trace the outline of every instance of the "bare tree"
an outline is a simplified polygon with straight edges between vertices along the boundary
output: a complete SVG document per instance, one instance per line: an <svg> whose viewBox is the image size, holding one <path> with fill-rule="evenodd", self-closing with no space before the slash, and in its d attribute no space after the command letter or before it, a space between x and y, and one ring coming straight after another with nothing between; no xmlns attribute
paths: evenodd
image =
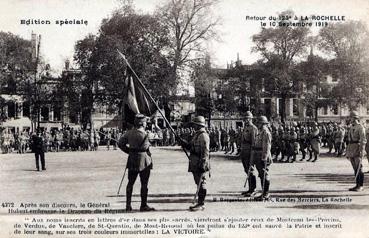
<svg viewBox="0 0 369 238"><path fill-rule="evenodd" d="M171 42L169 53L172 64L173 81L178 79L178 71L181 67L185 66L195 58L197 52L203 51L205 47L203 43L218 37L216 28L220 23L220 18L215 17L212 13L212 8L217 4L218 0L168 0L165 4L157 9L157 14L169 30L169 35Z"/></svg>

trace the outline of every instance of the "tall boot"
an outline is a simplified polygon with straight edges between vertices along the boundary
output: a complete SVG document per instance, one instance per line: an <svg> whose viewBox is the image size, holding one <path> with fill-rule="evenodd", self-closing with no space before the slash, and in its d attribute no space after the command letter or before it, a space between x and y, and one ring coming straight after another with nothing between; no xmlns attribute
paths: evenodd
<svg viewBox="0 0 369 238"><path fill-rule="evenodd" d="M361 174L362 173L355 171L354 170L356 178L356 183L355 187L350 188L349 191L358 191L359 187L360 187L360 183L361 179L360 180Z"/></svg>
<svg viewBox="0 0 369 238"><path fill-rule="evenodd" d="M249 175L248 184L249 190L241 194L244 195L246 197L250 197L254 196L256 192L255 193L256 185L256 176L254 175Z"/></svg>
<svg viewBox="0 0 369 238"><path fill-rule="evenodd" d="M359 172L357 182L357 189L354 191L362 191L363 189L364 178L364 174L363 172Z"/></svg>
<svg viewBox="0 0 369 238"><path fill-rule="evenodd" d="M312 153L313 152L309 151L309 159L306 161L311 161L312 157Z"/></svg>
<svg viewBox="0 0 369 238"><path fill-rule="evenodd" d="M197 204L193 205L195 206L190 206L190 211L200 211L205 209L204 203L207 192L207 190L202 188L200 188L198 195L198 200Z"/></svg>
<svg viewBox="0 0 369 238"><path fill-rule="evenodd" d="M314 153L314 160L311 162L316 162L318 158L318 157L317 153Z"/></svg>
<svg viewBox="0 0 369 238"><path fill-rule="evenodd" d="M126 211L128 212L132 211L131 202L132 195L133 189L132 187L128 186L127 185L126 192Z"/></svg>
<svg viewBox="0 0 369 238"><path fill-rule="evenodd" d="M264 199L269 199L269 193L270 181L268 180L266 180L264 186L264 192L263 190Z"/></svg>
<svg viewBox="0 0 369 238"><path fill-rule="evenodd" d="M269 193L270 182L269 180L265 180L265 181L264 185L262 180L261 179L261 183L263 190L261 195L255 198L256 201L263 201L268 200L270 196Z"/></svg>
<svg viewBox="0 0 369 238"><path fill-rule="evenodd" d="M204 205L205 198L207 193L207 190L205 189L201 189L201 193L199 190L198 203L199 204Z"/></svg>
<svg viewBox="0 0 369 238"><path fill-rule="evenodd" d="M146 187L141 187L141 202L140 211L154 211L155 209L151 207L150 208L147 204L148 188Z"/></svg>

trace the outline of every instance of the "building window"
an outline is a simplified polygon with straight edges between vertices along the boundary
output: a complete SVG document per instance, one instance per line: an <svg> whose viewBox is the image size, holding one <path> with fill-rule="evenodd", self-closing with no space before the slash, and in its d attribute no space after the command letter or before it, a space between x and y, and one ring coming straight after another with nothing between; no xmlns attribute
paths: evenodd
<svg viewBox="0 0 369 238"><path fill-rule="evenodd" d="M49 108L47 107L42 107L41 110L41 121L48 121L49 119Z"/></svg>
<svg viewBox="0 0 369 238"><path fill-rule="evenodd" d="M366 110L366 114L369 115L369 105L367 105Z"/></svg>
<svg viewBox="0 0 369 238"><path fill-rule="evenodd" d="M338 105L334 105L332 109L334 115L338 115Z"/></svg>
<svg viewBox="0 0 369 238"><path fill-rule="evenodd" d="M264 99L265 113L265 117L266 115L269 119L271 116L271 99Z"/></svg>
<svg viewBox="0 0 369 238"><path fill-rule="evenodd" d="M26 102L23 102L23 108L22 106L23 112L23 116L26 117L30 117L30 104L27 100Z"/></svg>
<svg viewBox="0 0 369 238"><path fill-rule="evenodd" d="M328 113L328 106L324 106L323 109L323 115L327 115Z"/></svg>
<svg viewBox="0 0 369 238"><path fill-rule="evenodd" d="M293 116L299 116L299 103L298 99L293 99Z"/></svg>
<svg viewBox="0 0 369 238"><path fill-rule="evenodd" d="M280 97L278 100L278 114L281 115L282 115L282 100Z"/></svg>

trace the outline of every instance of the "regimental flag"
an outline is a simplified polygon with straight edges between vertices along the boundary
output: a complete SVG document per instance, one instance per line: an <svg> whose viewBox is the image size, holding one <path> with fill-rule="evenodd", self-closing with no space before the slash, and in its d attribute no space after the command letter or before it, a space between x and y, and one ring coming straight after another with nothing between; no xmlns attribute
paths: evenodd
<svg viewBox="0 0 369 238"><path fill-rule="evenodd" d="M124 121L133 125L135 116L138 113L144 114L146 116L151 117L155 113L157 109L155 104L150 100L150 96L145 90L143 85L139 82L137 78L129 67L127 67L125 83L124 97L123 102L123 119Z"/></svg>

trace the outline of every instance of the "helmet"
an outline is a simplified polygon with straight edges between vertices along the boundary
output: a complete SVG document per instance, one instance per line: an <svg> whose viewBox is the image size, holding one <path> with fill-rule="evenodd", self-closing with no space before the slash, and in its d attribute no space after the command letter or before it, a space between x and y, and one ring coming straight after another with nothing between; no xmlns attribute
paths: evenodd
<svg viewBox="0 0 369 238"><path fill-rule="evenodd" d="M134 121L135 126L142 126L146 121L146 116L142 114L136 114Z"/></svg>
<svg viewBox="0 0 369 238"><path fill-rule="evenodd" d="M253 117L252 113L250 111L246 111L246 115L245 118L252 119Z"/></svg>
<svg viewBox="0 0 369 238"><path fill-rule="evenodd" d="M198 116L194 118L192 122L192 123L200 126L205 127L205 118L202 116Z"/></svg>
<svg viewBox="0 0 369 238"><path fill-rule="evenodd" d="M355 119L360 119L359 113L357 111L353 111L349 114L351 115L349 116Z"/></svg>
<svg viewBox="0 0 369 238"><path fill-rule="evenodd" d="M298 126L297 122L293 121L292 124L293 127L297 127Z"/></svg>
<svg viewBox="0 0 369 238"><path fill-rule="evenodd" d="M269 123L267 117L264 116L260 116L259 118L259 122L262 124L268 124Z"/></svg>

